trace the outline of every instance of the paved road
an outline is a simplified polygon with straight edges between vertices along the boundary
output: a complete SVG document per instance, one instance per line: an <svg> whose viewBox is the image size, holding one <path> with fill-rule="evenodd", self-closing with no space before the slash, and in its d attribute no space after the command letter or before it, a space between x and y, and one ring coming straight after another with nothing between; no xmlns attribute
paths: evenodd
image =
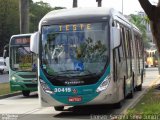
<svg viewBox="0 0 160 120"><path fill-rule="evenodd" d="M0 74L0 83L10 82L9 81L9 74L5 73L4 74Z"/></svg>
<svg viewBox="0 0 160 120"><path fill-rule="evenodd" d="M109 119L109 117L105 115L114 116L115 114L119 114L126 109L124 108L126 108L137 99L137 97L142 95L142 94L158 77L158 73L157 68L147 68L146 71L146 75L143 86L143 91L139 92L136 92L134 96L134 99L128 99L124 101L123 106L121 109L115 109L110 106L102 106L96 107L98 106L92 107L85 107L79 108L67 107L64 112L59 112L55 111L53 107L50 107L42 108L39 106L38 95L35 93L32 94L31 97L27 98L24 97L20 95L21 96L17 96L5 99L0 100L0 113L1 115L2 113L4 118L8 115L4 115L5 114L15 114L11 116L7 116L16 118L17 117L23 120L33 119L36 120L59 120L63 119L65 120L78 119L82 120L87 119L98 119L97 116L102 118L98 118L100 119L105 119L105 120Z"/></svg>

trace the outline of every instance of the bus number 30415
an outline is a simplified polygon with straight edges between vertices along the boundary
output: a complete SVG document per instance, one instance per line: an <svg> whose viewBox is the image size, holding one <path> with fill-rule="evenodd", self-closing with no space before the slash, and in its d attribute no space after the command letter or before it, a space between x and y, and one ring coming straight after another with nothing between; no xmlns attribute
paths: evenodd
<svg viewBox="0 0 160 120"><path fill-rule="evenodd" d="M54 88L54 91L55 93L60 92L71 92L71 88Z"/></svg>

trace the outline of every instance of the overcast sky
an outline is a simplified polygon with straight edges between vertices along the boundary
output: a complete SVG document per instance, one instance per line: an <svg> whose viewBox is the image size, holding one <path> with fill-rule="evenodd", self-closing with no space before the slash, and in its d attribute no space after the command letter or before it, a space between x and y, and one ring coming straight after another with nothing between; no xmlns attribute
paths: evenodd
<svg viewBox="0 0 160 120"><path fill-rule="evenodd" d="M123 0L123 13L127 15L133 13L131 14L136 14L137 11L143 11L138 1L139 0ZM71 8L72 6L72 4L73 0L33 0L34 2L41 1L49 3L52 7L59 6L57 7L62 7ZM119 11L122 11L122 0L102 0L102 7L111 7ZM95 3L96 0L78 0L78 7L96 7L97 5L96 1ZM158 0L150 0L152 4L156 4Z"/></svg>

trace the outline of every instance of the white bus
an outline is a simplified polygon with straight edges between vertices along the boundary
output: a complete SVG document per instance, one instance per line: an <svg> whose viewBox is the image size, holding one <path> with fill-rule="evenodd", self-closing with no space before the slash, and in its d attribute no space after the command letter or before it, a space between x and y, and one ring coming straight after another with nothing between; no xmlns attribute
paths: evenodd
<svg viewBox="0 0 160 120"><path fill-rule="evenodd" d="M117 107L121 107L123 101L126 97L133 98L134 89L141 90L142 88L144 64L143 53L143 45L140 31L133 25L120 13L113 9L101 8L75 8L73 9L67 9L49 12L48 14L43 17L39 24L39 30L31 38L31 51L38 54L38 82L39 86L38 88L40 99L42 106L54 106L55 110L63 110L65 106L94 105L107 104L115 104Z"/></svg>

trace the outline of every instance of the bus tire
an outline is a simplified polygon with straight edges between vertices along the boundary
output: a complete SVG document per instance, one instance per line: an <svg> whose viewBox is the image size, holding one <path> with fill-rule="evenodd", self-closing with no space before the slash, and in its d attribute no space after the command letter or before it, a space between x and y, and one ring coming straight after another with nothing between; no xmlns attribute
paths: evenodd
<svg viewBox="0 0 160 120"><path fill-rule="evenodd" d="M141 78L141 84L138 86L136 88L137 91L142 91L142 87L143 79L143 71L142 69Z"/></svg>
<svg viewBox="0 0 160 120"><path fill-rule="evenodd" d="M131 91L127 96L128 100L129 99L133 98L134 94L132 89Z"/></svg>
<svg viewBox="0 0 160 120"><path fill-rule="evenodd" d="M136 90L138 91L142 91L142 83L138 86L137 86Z"/></svg>
<svg viewBox="0 0 160 120"><path fill-rule="evenodd" d="M24 97L29 97L30 93L31 92L27 90L23 90L22 93Z"/></svg>
<svg viewBox="0 0 160 120"><path fill-rule="evenodd" d="M56 106L53 108L57 111L63 111L64 110L64 106Z"/></svg>
<svg viewBox="0 0 160 120"><path fill-rule="evenodd" d="M122 107L122 100L120 101L119 102L114 104L114 108L119 109Z"/></svg>

